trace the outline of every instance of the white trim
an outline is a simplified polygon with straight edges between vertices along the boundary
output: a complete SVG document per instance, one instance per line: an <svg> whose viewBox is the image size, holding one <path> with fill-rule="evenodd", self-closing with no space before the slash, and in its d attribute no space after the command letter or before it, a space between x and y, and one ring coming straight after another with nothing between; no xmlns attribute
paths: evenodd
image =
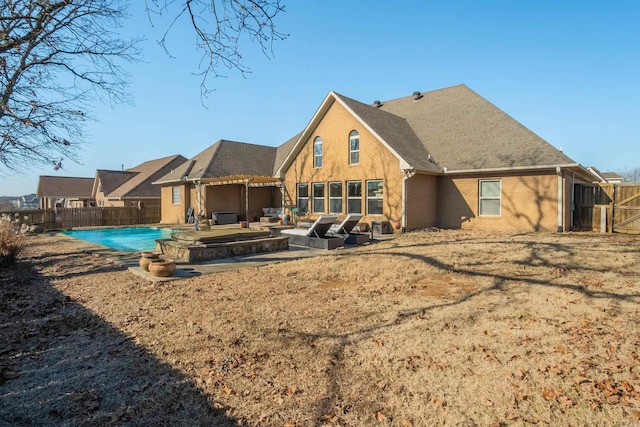
<svg viewBox="0 0 640 427"><path fill-rule="evenodd" d="M564 195L563 186L563 182L562 171L561 167L557 167L556 172L558 177L557 180L558 190L557 188L558 194L558 232L563 232L563 193Z"/></svg>
<svg viewBox="0 0 640 427"><path fill-rule="evenodd" d="M310 121L305 128L276 173L275 176L282 176L283 170L287 170L292 160L298 153L300 148L300 144L307 139L318 124L321 119L321 116L325 114L331 106L336 101L344 108L388 150L400 161L400 169L412 169L413 167L403 158L379 135L358 115L345 104L335 92L330 91Z"/></svg>
<svg viewBox="0 0 640 427"><path fill-rule="evenodd" d="M552 165L530 166L513 167L503 168L472 169L464 170L450 170L446 168L443 168L442 173L448 175L452 174L473 173L481 173L488 172L486 173L499 172L520 171L533 170L537 170L548 169L557 170L557 168L564 168L577 167L581 166L577 163L571 163L573 164Z"/></svg>

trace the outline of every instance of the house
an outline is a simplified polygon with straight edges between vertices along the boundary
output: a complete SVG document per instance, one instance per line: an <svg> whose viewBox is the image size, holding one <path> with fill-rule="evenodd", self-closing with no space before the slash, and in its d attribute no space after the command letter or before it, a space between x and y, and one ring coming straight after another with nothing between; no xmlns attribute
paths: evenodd
<svg viewBox="0 0 640 427"><path fill-rule="evenodd" d="M626 179L619 174L615 172L603 172L599 171L596 167L592 166L587 168L591 173L597 177L599 182L612 183L622 183Z"/></svg>
<svg viewBox="0 0 640 427"><path fill-rule="evenodd" d="M188 159L180 155L174 155L145 162L135 167L121 171L97 169L91 195L99 206L137 206L141 204L148 206L160 206L160 188L151 184L155 180L169 173Z"/></svg>
<svg viewBox="0 0 640 427"><path fill-rule="evenodd" d="M40 199L40 209L85 207L95 205L95 201L92 195L92 190L94 182L94 178L70 177L48 176L40 176L39 178L36 196Z"/></svg>
<svg viewBox="0 0 640 427"><path fill-rule="evenodd" d="M18 207L21 209L38 209L39 207L39 201L36 195L37 194L32 193L30 194L21 196L18 200Z"/></svg>
<svg viewBox="0 0 640 427"><path fill-rule="evenodd" d="M217 210L234 210L240 215L252 215L259 206L281 205L288 209L295 207L311 220L322 214L363 214L363 222L406 231L431 227L513 231L561 231L571 229L578 219L572 209L573 194L590 189L597 177L466 86L460 85L429 92L415 92L409 96L388 101L366 104L330 91L304 130L278 148L220 141L191 160L182 177L176 172L157 181L162 187L162 222L185 222L188 206L206 215ZM252 185L272 187L272 193L263 193L254 200L250 191ZM200 167L208 172L200 178ZM221 187L213 191L209 187L214 185Z"/></svg>

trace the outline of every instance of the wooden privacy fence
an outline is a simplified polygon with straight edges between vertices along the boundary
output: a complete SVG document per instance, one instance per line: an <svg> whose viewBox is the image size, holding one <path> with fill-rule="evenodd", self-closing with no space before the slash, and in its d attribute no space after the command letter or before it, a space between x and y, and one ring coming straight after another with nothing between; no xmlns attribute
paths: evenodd
<svg viewBox="0 0 640 427"><path fill-rule="evenodd" d="M41 225L46 229L66 229L82 227L113 226L152 224L160 222L160 207L133 207L92 207L36 210L28 210L8 212L3 213L12 216L16 221L24 224L33 225L37 224Z"/></svg>
<svg viewBox="0 0 640 427"><path fill-rule="evenodd" d="M595 204L593 212L593 229L605 232L613 232L633 234L640 234L640 183L619 183L617 184L601 184L599 201L610 202L606 204Z"/></svg>

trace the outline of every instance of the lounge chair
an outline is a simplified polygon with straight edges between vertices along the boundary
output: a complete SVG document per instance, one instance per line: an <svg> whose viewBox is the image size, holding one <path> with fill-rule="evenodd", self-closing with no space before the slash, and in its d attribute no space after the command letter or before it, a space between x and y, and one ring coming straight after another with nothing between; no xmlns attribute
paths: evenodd
<svg viewBox="0 0 640 427"><path fill-rule="evenodd" d="M327 233L337 219L336 215L323 215L318 218L309 229L286 229L281 231L282 234L287 236L290 244L306 246L325 249L333 249L344 245L344 237L340 237L327 235Z"/></svg>
<svg viewBox="0 0 640 427"><path fill-rule="evenodd" d="M357 245L367 243L369 240L369 235L365 233L353 232L353 230L363 216L362 214L350 214L339 224L335 224L329 228L328 234L335 237L341 237L345 239L345 244L355 244Z"/></svg>

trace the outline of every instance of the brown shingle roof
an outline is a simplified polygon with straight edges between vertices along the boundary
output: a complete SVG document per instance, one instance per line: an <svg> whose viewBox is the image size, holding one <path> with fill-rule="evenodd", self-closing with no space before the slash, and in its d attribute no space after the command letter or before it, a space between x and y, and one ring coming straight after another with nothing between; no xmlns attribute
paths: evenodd
<svg viewBox="0 0 640 427"><path fill-rule="evenodd" d="M100 189L105 195L109 195L109 194L132 178L138 174L135 172L108 170L100 169L96 171L95 185L100 185ZM98 192L98 189L94 190Z"/></svg>
<svg viewBox="0 0 640 427"><path fill-rule="evenodd" d="M515 168L576 164L574 161L508 115L464 85L460 85L421 94L421 98L416 100L411 96L384 102L380 108L405 119L440 167L445 167L451 170L469 170ZM414 159L406 159L410 162Z"/></svg>
<svg viewBox="0 0 640 427"><path fill-rule="evenodd" d="M277 148L240 142L224 140L220 140L172 171L154 182L158 184L182 181L184 177L189 180L200 180L210 178L216 178L240 175L248 175L269 177L273 175L273 166L275 162Z"/></svg>
<svg viewBox="0 0 640 427"><path fill-rule="evenodd" d="M40 176L37 191L37 197L41 198L45 197L50 198L67 198L92 199L92 193L94 178L69 177L49 176Z"/></svg>
<svg viewBox="0 0 640 427"><path fill-rule="evenodd" d="M363 121L402 159L408 162L411 167L423 171L436 172L440 172L441 168L429 160L429 152L413 130L407 120L402 117L395 115L376 107L362 103L341 95L334 94L341 100Z"/></svg>
<svg viewBox="0 0 640 427"><path fill-rule="evenodd" d="M121 185L108 194L107 197L112 198L159 198L161 190L159 187L152 185L152 182L168 173L173 169L178 167L188 160L180 154L166 157L145 162L137 166L123 171L129 174L133 174L133 176Z"/></svg>

